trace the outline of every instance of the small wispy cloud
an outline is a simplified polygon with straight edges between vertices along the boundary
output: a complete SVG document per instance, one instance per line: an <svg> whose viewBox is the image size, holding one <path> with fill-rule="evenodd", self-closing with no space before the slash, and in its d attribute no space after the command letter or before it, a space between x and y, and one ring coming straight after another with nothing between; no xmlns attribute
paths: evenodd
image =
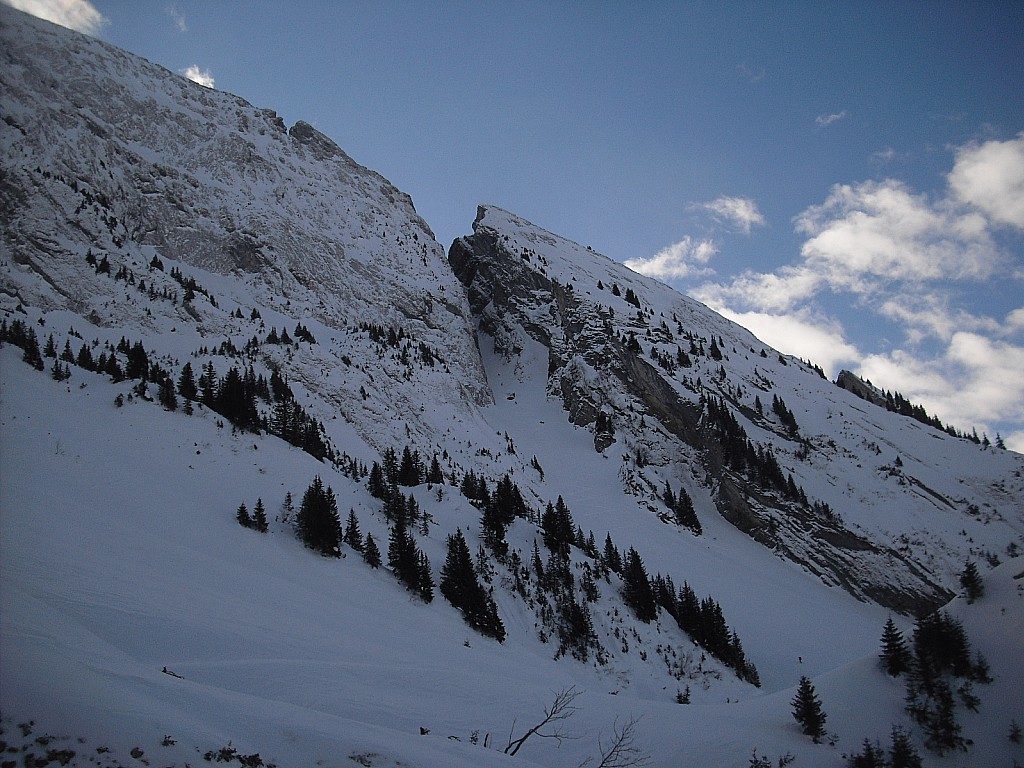
<svg viewBox="0 0 1024 768"><path fill-rule="evenodd" d="M215 81L210 71L200 69L198 65L192 65L184 69L178 71L190 80L208 88L214 88Z"/></svg>
<svg viewBox="0 0 1024 768"><path fill-rule="evenodd" d="M755 201L748 198L725 196L721 196L710 202L697 205L697 208L710 212L717 221L739 230L748 235L753 226L764 226L766 222Z"/></svg>
<svg viewBox="0 0 1024 768"><path fill-rule="evenodd" d="M884 165L894 160L897 156L896 151L891 147L887 147L884 149L873 152L870 156L870 161L876 165Z"/></svg>
<svg viewBox="0 0 1024 768"><path fill-rule="evenodd" d="M687 236L681 240L663 249L653 256L646 258L629 259L624 262L625 266L639 273L660 279L677 279L688 277L703 276L713 274L713 270L705 266L718 251L713 241L707 240L695 240Z"/></svg>
<svg viewBox="0 0 1024 768"><path fill-rule="evenodd" d="M765 72L763 68L759 68L755 71L744 62L741 62L736 68L738 72L746 78L750 83L756 83L762 80L765 76Z"/></svg>
<svg viewBox="0 0 1024 768"><path fill-rule="evenodd" d="M7 5L53 23L90 35L97 35L109 21L87 0L1 0Z"/></svg>
<svg viewBox="0 0 1024 768"><path fill-rule="evenodd" d="M816 124L823 127L831 125L847 117L847 110L840 111L842 112L827 114L822 114L816 117Z"/></svg>
<svg viewBox="0 0 1024 768"><path fill-rule="evenodd" d="M166 8L166 13L170 16L179 32L184 33L188 31L188 27L184 15L178 10L176 6L171 5Z"/></svg>

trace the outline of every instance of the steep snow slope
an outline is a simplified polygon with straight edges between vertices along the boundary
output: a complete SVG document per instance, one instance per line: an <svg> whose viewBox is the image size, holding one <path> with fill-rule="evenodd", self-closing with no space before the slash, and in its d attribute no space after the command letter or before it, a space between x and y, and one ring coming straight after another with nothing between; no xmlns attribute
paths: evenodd
<svg viewBox="0 0 1024 768"><path fill-rule="evenodd" d="M500 749L539 718L557 690L581 691L564 742L533 738L515 758L518 764L577 766L634 716L637 744L658 765L746 764L752 748L801 756L801 764L834 765L866 735L883 737L901 714L901 694L872 665L886 609L847 593L905 607L941 601L967 556L1000 555L1021 534L1021 457L970 446L854 399L693 301L500 210L487 208L450 258L469 287L468 297L408 199L303 123L286 132L273 114L192 84L133 56L0 7L0 221L0 321L30 330L55 353L35 372L10 344L0 350L0 705L8 744L30 718L78 750L77 763L132 764L134 746L162 764L186 765L227 744L287 767L337 761L379 765L509 765ZM346 545L343 559L323 558L300 546L291 521L274 519L265 537L235 524L235 509L262 497L273 518L319 474L386 553L391 523L359 471L406 445L441 462L444 483L401 488L420 506L416 539L438 582L449 533L463 529L509 635L501 645L474 632L439 594L428 605ZM561 495L585 537L639 551L647 569L714 598L760 674L761 689L742 681L684 634L665 610L645 623L623 602L623 579L578 546L567 557L571 588L557 594L544 586L530 553L552 565L538 518ZM225 378L232 367L270 380L278 372L334 450L321 462L284 442L279 399L256 399L259 427L232 427L211 397L170 412L155 403L186 365ZM704 420L700 395L721 395L752 440L771 449L811 500L827 502L842 520L822 520L727 466ZM470 469L492 488L508 473L530 509L509 525L505 562L482 549L480 501L470 502L458 487ZM801 673L828 687L839 747L815 746L797 732L788 704ZM986 703L968 731L982 733L970 756L984 762L1006 752L1005 713ZM980 695L1008 708L1017 644L1008 640L989 653L997 683ZM150 372L121 379L77 364L84 351L130 364L135 344L144 345ZM592 629L584 648L558 648L568 598L588 611ZM679 527L660 497L665 483L692 496L704 535ZM653 359L693 340L699 351L669 375ZM794 437L771 410L771 394L782 394L800 426ZM982 567L1008 596L1012 574ZM1010 627L1020 609L1007 599L1007 617L990 625ZM674 702L688 688L692 704Z"/></svg>
<svg viewBox="0 0 1024 768"><path fill-rule="evenodd" d="M164 765L197 765L203 753L229 747L286 768L324 761L380 766L491 765L577 766L630 717L639 718L635 743L655 766L743 765L755 747L761 755L794 754L798 765L840 766L865 737L885 739L892 723L906 724L901 686L877 669L877 640L885 614L784 567L730 527L714 528L670 558L662 524L652 518L633 527L592 510L584 520L608 522L677 571L715 589L762 669L767 684L761 692L725 678L689 678L694 703L674 704L675 683L625 655L606 666L551 660L551 646L537 642L523 612L508 595L500 603L511 637L502 645L471 632L443 599L424 606L383 570L372 570L349 548L343 560L317 557L296 542L289 526L275 519L265 536L236 525L233 508L262 496L274 518L286 490L296 494L318 473L336 490L341 508L355 508L365 529L383 541L387 528L377 502L360 486L273 437L232 434L211 413L168 413L137 398L117 409L113 397L131 388L78 370L62 384L20 362L17 349L0 348L0 671L0 698L7 744L19 744L17 723L34 721L25 746L39 754L38 737L55 736L52 745L77 752L71 765L134 764L133 748ZM975 746L964 758L980 765L1024 756L1006 737L1012 718L1021 721L1019 651L1024 605L1016 560L986 574L987 595L975 605L952 606L991 665L995 683L976 690L983 702L978 713L957 713ZM549 462L549 471L576 499L594 504L613 486L593 471L601 455L577 449L590 435L563 422L533 439L543 458L576 454L578 461ZM573 686L582 692L562 745L535 739L513 760L500 753L509 736L537 722L555 692ZM498 424L520 419L526 433L560 413L536 386L514 385L515 371L494 359L488 370L518 392L489 414ZM800 672L814 675L836 745L812 745L791 720L789 701ZM443 502L422 496L437 526L419 542L439 562L441 531L475 527L478 513L448 487ZM653 655L654 641L686 651L686 641L664 620L655 631L623 614L626 633ZM516 547L533 539L532 527L520 520L508 536ZM570 478L584 472L597 481L574 487ZM929 757L925 765L961 764Z"/></svg>

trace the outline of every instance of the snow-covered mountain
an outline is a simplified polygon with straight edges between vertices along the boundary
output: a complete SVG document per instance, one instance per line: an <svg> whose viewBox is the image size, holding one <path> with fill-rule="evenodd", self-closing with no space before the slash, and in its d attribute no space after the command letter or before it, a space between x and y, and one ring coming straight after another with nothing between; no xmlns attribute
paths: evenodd
<svg viewBox="0 0 1024 768"><path fill-rule="evenodd" d="M878 640L889 612L909 639L916 616L944 605L959 592L965 561L977 562L988 590L982 599L948 606L989 661L994 682L976 687L981 706L957 710L975 764L1024 759L1006 733L1024 718L1018 547L1024 530L1024 457L952 436L826 381L811 364L781 355L697 302L496 207L481 207L470 233L445 252L406 196L304 122L287 128L273 112L189 82L136 56L0 6L0 329L0 710L5 744L39 758L79 765L194 764L201 759L296 766L326 761L367 765L628 765L737 765L792 753L801 765L842 765L865 738L887 740L892 725L905 726L929 762L957 764L924 750L927 733L905 713L903 686L877 667ZM443 589L458 531L469 545L473 575L501 621L500 641ZM329 487L345 537L322 557L300 542L302 501L318 477ZM790 699L804 674L814 680L829 716L827 744L813 744L792 720ZM404 525L417 557L411 584L393 542ZM241 504L254 511L259 499L269 521L263 534L237 524ZM566 716L530 735L561 694ZM383 566L366 562L367 536L381 548Z"/></svg>

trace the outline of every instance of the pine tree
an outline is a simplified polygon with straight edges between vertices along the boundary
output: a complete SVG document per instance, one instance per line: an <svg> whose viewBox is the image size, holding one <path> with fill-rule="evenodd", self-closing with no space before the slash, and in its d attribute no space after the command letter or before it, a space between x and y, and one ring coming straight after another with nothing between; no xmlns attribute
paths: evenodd
<svg viewBox="0 0 1024 768"><path fill-rule="evenodd" d="M602 556L603 562L608 569L616 573L622 573L622 563L621 556L614 544L609 533L607 533Z"/></svg>
<svg viewBox="0 0 1024 768"><path fill-rule="evenodd" d="M411 591L417 591L420 580L418 553L413 539L407 528L404 516L399 516L395 521L389 534L388 565L403 584Z"/></svg>
<svg viewBox="0 0 1024 768"><path fill-rule="evenodd" d="M467 624L482 634L492 637L501 642L505 639L505 630L498 614L493 598L488 594L480 583L466 541L460 529L454 534L448 536L446 560L441 572L440 590L442 594L452 605L460 610Z"/></svg>
<svg viewBox="0 0 1024 768"><path fill-rule="evenodd" d="M889 755L889 768L922 768L922 761L920 756L910 739L909 735L900 726L894 726L892 730Z"/></svg>
<svg viewBox="0 0 1024 768"><path fill-rule="evenodd" d="M824 726L827 716L822 709L821 703L818 699L813 685L808 677L801 676L797 693L792 701L794 718L800 725L804 734L812 737L814 743L818 743L825 734Z"/></svg>
<svg viewBox="0 0 1024 768"><path fill-rule="evenodd" d="M639 554L631 547L624 563L622 576L624 583L624 600L634 611L638 619L648 624L657 617L657 608L649 578Z"/></svg>
<svg viewBox="0 0 1024 768"><path fill-rule="evenodd" d="M27 331L26 337L23 342L23 361L40 371L44 370L45 365L41 355L35 329L30 327Z"/></svg>
<svg viewBox="0 0 1024 768"><path fill-rule="evenodd" d="M434 595L434 584L431 566L428 557L422 550L416 549L417 570L416 571L416 591L424 602L428 603L432 602Z"/></svg>
<svg viewBox="0 0 1024 768"><path fill-rule="evenodd" d="M381 554L373 537L370 533L367 533L363 549L363 557L366 564L375 569L379 568L382 563Z"/></svg>
<svg viewBox="0 0 1024 768"><path fill-rule="evenodd" d="M873 744L869 739L865 738L860 752L852 755L847 765L851 768L887 768L885 758L884 752L881 747L877 742Z"/></svg>
<svg viewBox="0 0 1024 768"><path fill-rule="evenodd" d="M179 377L177 390L179 395L185 399L191 401L196 401L198 394L198 388L194 376L193 370L190 363L186 362Z"/></svg>
<svg viewBox="0 0 1024 768"><path fill-rule="evenodd" d="M243 502L239 507L236 513L236 519L239 524L247 528L251 528L253 523L252 519L245 504Z"/></svg>
<svg viewBox="0 0 1024 768"><path fill-rule="evenodd" d="M902 634L890 616L884 627L881 640L882 646L882 651L879 655L886 671L889 675L895 677L905 672L910 668L911 658Z"/></svg>
<svg viewBox="0 0 1024 768"><path fill-rule="evenodd" d="M93 371L96 369L96 365L89 347L88 344L83 343L77 355L75 364L87 371Z"/></svg>
<svg viewBox="0 0 1024 768"><path fill-rule="evenodd" d="M173 383L169 376L161 379L159 387L158 399L160 403L166 410L173 411L177 410L178 404Z"/></svg>
<svg viewBox="0 0 1024 768"><path fill-rule="evenodd" d="M343 541L355 550L362 552L364 547L363 540L358 521L354 509L350 508L343 536Z"/></svg>
<svg viewBox="0 0 1024 768"><path fill-rule="evenodd" d="M258 531L262 533L266 533L269 527L265 509L262 498L258 498L253 511L253 527Z"/></svg>
<svg viewBox="0 0 1024 768"><path fill-rule="evenodd" d="M296 520L297 533L306 546L325 556L340 556L339 544L341 536L341 523L338 515L336 499L330 487L325 488L320 477L316 476L304 494Z"/></svg>
<svg viewBox="0 0 1024 768"><path fill-rule="evenodd" d="M984 583L976 565L973 561L967 561L963 571L960 576L960 584L964 589L967 600L969 604L980 598L984 595Z"/></svg>

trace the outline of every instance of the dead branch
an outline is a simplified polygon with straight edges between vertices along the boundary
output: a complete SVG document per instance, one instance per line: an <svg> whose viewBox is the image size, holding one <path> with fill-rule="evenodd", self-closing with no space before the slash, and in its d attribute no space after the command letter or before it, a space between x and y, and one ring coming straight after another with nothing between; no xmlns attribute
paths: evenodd
<svg viewBox="0 0 1024 768"><path fill-rule="evenodd" d="M539 723L529 729L518 738L513 739L511 732L508 743L503 752L513 757L528 739L535 735L540 738L552 738L560 743L565 739L575 738L566 734L561 724L572 716L578 710L572 703L582 692L573 686L557 691L551 704L544 708L544 717ZM516 724L513 720L513 732Z"/></svg>
<svg viewBox="0 0 1024 768"><path fill-rule="evenodd" d="M650 757L641 750L635 743L637 718L631 717L620 728L618 719L615 721L611 738L606 744L599 735L598 742L601 760L595 768L638 768L649 764ZM592 758L588 758L579 768L583 768L591 762Z"/></svg>

